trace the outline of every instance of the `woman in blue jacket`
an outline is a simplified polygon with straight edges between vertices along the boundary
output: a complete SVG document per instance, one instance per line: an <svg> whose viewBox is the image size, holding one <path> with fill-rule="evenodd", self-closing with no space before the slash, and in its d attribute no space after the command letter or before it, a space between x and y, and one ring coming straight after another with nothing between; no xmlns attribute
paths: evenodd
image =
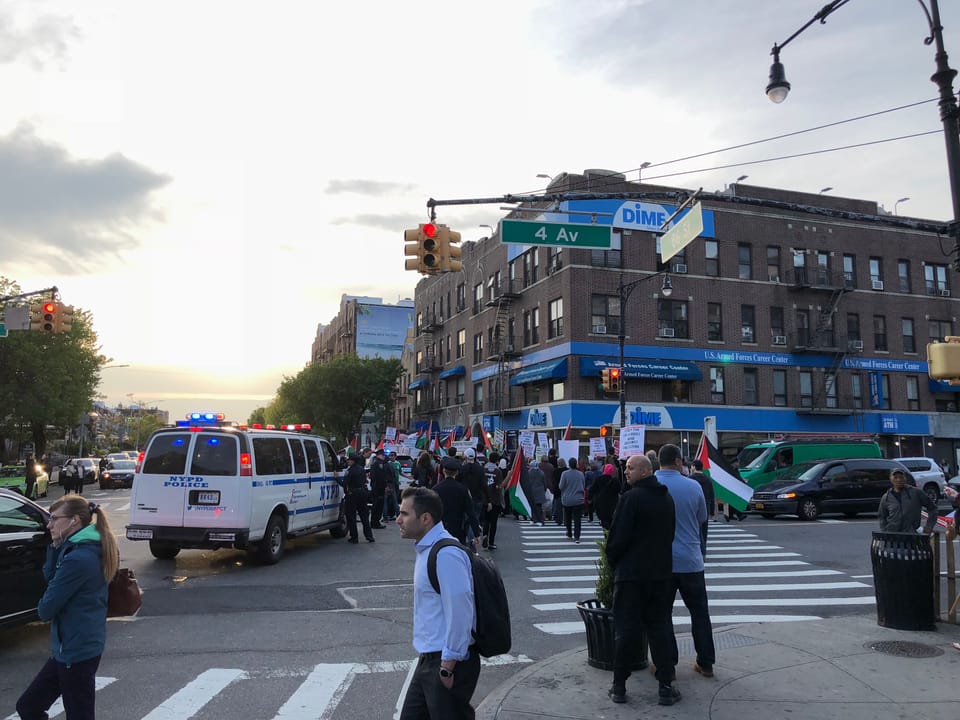
<svg viewBox="0 0 960 720"><path fill-rule="evenodd" d="M61 696L67 720L93 720L95 716L95 676L105 644L108 594L108 583L115 576L119 562L118 548L105 513L97 506L76 493L62 498L52 504L48 526L52 541L43 571L47 582L47 588L38 605L40 619L51 621L51 656L16 704L21 720L43 720L48 717L46 711Z"/></svg>

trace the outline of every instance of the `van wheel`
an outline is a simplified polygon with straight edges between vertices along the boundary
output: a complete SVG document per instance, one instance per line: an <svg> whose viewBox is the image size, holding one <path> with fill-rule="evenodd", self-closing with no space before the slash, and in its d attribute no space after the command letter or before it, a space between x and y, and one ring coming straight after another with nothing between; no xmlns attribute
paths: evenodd
<svg viewBox="0 0 960 720"><path fill-rule="evenodd" d="M263 539L257 545L256 555L259 562L266 565L276 564L282 556L286 539L285 532L285 524L280 514L274 514L269 519Z"/></svg>
<svg viewBox="0 0 960 720"><path fill-rule="evenodd" d="M331 537L337 539L344 538L347 534L347 523L345 514L341 512L337 525L329 530Z"/></svg>
<svg viewBox="0 0 960 720"><path fill-rule="evenodd" d="M818 504L813 498L804 498L799 501L798 506L798 515L801 520L809 521L813 521L818 518L820 513Z"/></svg>
<svg viewBox="0 0 960 720"><path fill-rule="evenodd" d="M173 543L154 540L150 540L149 543L150 550L153 556L158 559L162 559L166 560L175 558L180 551L180 547Z"/></svg>
<svg viewBox="0 0 960 720"><path fill-rule="evenodd" d="M939 502L940 495L940 491L939 486L935 483L928 483L923 489L924 493L935 503Z"/></svg>

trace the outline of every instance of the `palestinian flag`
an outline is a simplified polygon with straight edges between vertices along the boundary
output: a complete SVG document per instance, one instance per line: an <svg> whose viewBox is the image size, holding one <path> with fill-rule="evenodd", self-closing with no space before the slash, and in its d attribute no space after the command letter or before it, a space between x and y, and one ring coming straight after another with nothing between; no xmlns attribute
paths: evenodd
<svg viewBox="0 0 960 720"><path fill-rule="evenodd" d="M573 439L572 430L572 417L570 421L569 420L564 435L563 440L568 441Z"/></svg>
<svg viewBox="0 0 960 720"><path fill-rule="evenodd" d="M455 439L456 430L454 428L449 434L445 442L444 441L443 447L446 449L453 447L453 443Z"/></svg>
<svg viewBox="0 0 960 720"><path fill-rule="evenodd" d="M703 471L713 482L716 500L725 503L738 510L745 511L754 491L750 486L740 480L736 471L728 463L718 449L714 447L708 438L704 435L700 451L700 459L703 465Z"/></svg>
<svg viewBox="0 0 960 720"><path fill-rule="evenodd" d="M471 427L468 425L466 429L465 433L462 439L465 440L471 440L472 436Z"/></svg>
<svg viewBox="0 0 960 720"><path fill-rule="evenodd" d="M528 517L532 517L532 513L530 504L520 484L520 480L523 467L523 452L519 446L510 471L507 484L507 488L510 505L513 510L519 514Z"/></svg>
<svg viewBox="0 0 960 720"><path fill-rule="evenodd" d="M426 432L419 434L415 444L415 448L423 450L428 448L432 432L432 419L428 424Z"/></svg>
<svg viewBox="0 0 960 720"><path fill-rule="evenodd" d="M494 448L491 442L488 432L483 429L482 434L485 449L488 455L494 450Z"/></svg>

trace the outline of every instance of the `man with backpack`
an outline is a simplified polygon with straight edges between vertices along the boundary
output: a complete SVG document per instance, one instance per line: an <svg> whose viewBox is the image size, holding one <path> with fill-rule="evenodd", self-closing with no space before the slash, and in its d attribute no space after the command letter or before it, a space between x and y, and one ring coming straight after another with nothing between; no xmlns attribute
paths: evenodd
<svg viewBox="0 0 960 720"><path fill-rule="evenodd" d="M439 495L432 490L417 487L404 490L397 520L401 537L415 541L413 646L419 654L418 664L409 685L400 716L400 720L451 720L475 718L470 700L478 682L480 667L480 653L472 637L477 626L471 556L459 546L443 546L433 553L433 546L445 540L456 542L441 522L443 507ZM436 585L430 581L435 574Z"/></svg>

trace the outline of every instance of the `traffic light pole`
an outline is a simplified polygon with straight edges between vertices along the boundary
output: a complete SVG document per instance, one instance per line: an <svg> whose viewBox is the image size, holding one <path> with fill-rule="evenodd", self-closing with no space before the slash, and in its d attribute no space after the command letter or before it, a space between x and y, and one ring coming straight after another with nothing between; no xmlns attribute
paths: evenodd
<svg viewBox="0 0 960 720"><path fill-rule="evenodd" d="M620 308L620 324L618 336L620 373L619 374L618 390L620 421L620 428L625 427L626 403L625 381L626 375L624 368L625 358L626 304L633 291L644 282L663 275L664 280L663 289L666 296L673 292L668 272L657 272L624 285L622 272L618 289Z"/></svg>
<svg viewBox="0 0 960 720"><path fill-rule="evenodd" d="M0 298L0 303L6 303L4 302L20 299L31 298L38 295L42 295L47 293L51 293L53 299L59 293L57 286L52 286L52 287L40 290L8 296Z"/></svg>

